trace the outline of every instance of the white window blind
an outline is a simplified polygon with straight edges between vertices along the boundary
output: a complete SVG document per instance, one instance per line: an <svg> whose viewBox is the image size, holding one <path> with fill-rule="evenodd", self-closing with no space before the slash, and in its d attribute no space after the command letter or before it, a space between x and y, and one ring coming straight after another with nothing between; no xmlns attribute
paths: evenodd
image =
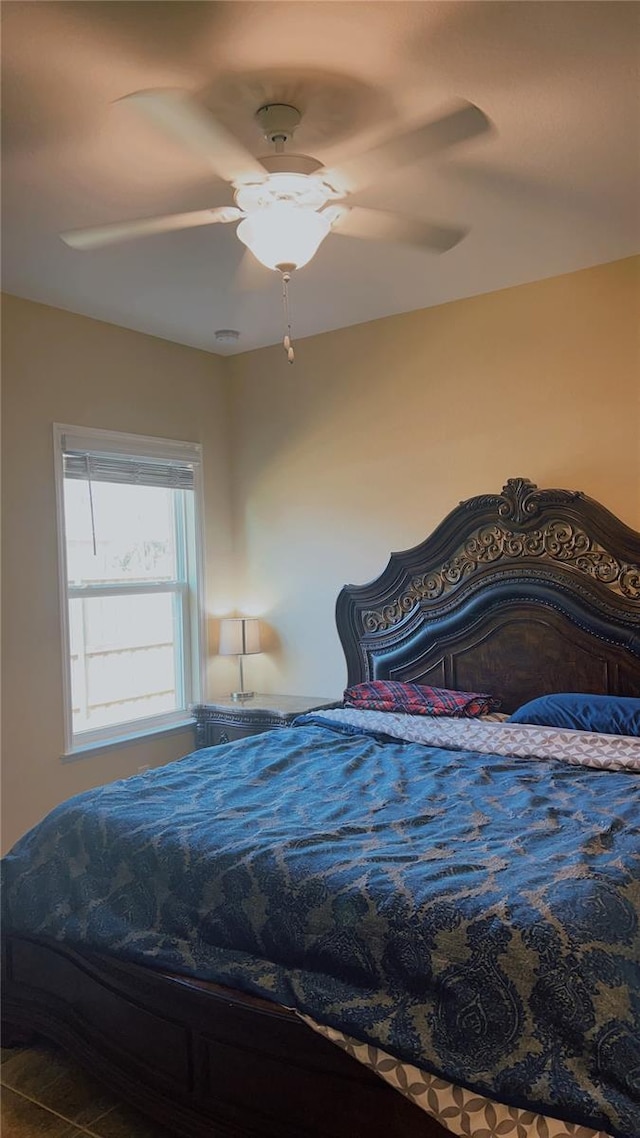
<svg viewBox="0 0 640 1138"><path fill-rule="evenodd" d="M143 460L122 455L107 455L94 452L64 451L64 474L65 478L110 482L123 484L156 486L180 489L194 489L194 472L193 465L176 462L171 463L150 459Z"/></svg>

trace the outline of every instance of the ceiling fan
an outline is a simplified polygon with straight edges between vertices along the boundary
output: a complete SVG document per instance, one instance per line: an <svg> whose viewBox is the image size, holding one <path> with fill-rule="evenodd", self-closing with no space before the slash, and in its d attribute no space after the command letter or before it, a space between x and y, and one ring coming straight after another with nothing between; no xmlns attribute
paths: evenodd
<svg viewBox="0 0 640 1138"><path fill-rule="evenodd" d="M125 101L210 163L214 173L232 186L235 205L109 224L65 232L60 237L76 250L89 250L129 239L205 225L238 222L237 235L259 261L282 274L286 312L289 274L309 262L328 233L369 239L405 242L439 253L449 250L465 236L467 229L403 217L395 213L350 205L345 199L395 169L488 131L492 125L482 110L468 102L459 102L446 114L399 135L393 135L372 148L343 162L338 168L328 168L313 157L284 151L302 117L297 107L273 102L258 109L255 116L265 139L273 145L273 152L257 159L215 118L183 92L168 90L145 90L125 96ZM290 361L293 357L289 334L284 340Z"/></svg>

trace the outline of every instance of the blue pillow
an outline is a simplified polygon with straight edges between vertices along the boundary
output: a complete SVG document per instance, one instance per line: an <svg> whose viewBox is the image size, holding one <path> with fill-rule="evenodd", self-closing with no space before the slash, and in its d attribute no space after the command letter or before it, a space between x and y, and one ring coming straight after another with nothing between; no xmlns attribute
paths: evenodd
<svg viewBox="0 0 640 1138"><path fill-rule="evenodd" d="M509 718L508 723L535 724L573 730L632 736L640 736L640 699L625 697L571 693L542 696L525 704Z"/></svg>

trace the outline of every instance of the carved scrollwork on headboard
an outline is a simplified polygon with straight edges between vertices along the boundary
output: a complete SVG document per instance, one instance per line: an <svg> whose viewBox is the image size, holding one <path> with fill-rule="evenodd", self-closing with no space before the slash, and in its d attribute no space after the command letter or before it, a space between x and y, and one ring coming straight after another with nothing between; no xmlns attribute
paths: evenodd
<svg viewBox="0 0 640 1138"><path fill-rule="evenodd" d="M428 682L497 692L507 709L540 692L575 690L640 695L640 536L591 498L580 492L559 489L541 490L527 478L509 479L500 494L476 496L455 508L422 544L392 555L384 572L369 584L345 586L338 599L336 618L347 662L349 684L372 678L429 677Z"/></svg>
<svg viewBox="0 0 640 1138"><path fill-rule="evenodd" d="M515 531L498 524L479 527L459 548L452 557L437 568L415 577L396 599L378 610L365 610L362 614L362 627L365 632L384 631L400 621L417 604L425 600L434 600L452 590L483 566L501 561L507 563L532 558L561 563L589 576L621 595L633 599L640 599L640 568L620 560L606 550L582 529L559 518L553 518L541 528L525 531ZM532 494L512 500L510 506L521 517L522 508L533 515L539 509ZM496 496L492 501L500 512L504 503ZM509 487L517 481L522 486L525 480L510 480Z"/></svg>
<svg viewBox="0 0 640 1138"><path fill-rule="evenodd" d="M585 496L580 491L552 490L539 490L536 484L525 478L512 478L507 481L500 495L483 495L461 502L461 508L475 511L488 508L496 511L499 517L511 520L517 524L521 524L528 520L536 517L541 511L542 506L547 507L551 505L565 505Z"/></svg>

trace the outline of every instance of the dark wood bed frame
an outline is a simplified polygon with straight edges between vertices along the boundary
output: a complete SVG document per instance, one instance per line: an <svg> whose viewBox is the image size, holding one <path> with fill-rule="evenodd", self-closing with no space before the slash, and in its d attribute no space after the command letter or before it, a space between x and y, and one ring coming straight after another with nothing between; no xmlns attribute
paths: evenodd
<svg viewBox="0 0 640 1138"><path fill-rule="evenodd" d="M349 682L386 677L489 692L501 697L506 712L544 692L573 691L640 696L640 537L597 503L578 492L539 490L526 479L511 479L500 494L478 496L460 504L422 545L392 556L383 574L369 585L344 587L337 601L337 625L347 661ZM448 1133L379 1078L283 1008L230 989L67 948L61 944L8 935L4 943L3 1027L7 1045L42 1035L60 1045L120 1095L185 1138L393 1138L436 1138Z"/></svg>

